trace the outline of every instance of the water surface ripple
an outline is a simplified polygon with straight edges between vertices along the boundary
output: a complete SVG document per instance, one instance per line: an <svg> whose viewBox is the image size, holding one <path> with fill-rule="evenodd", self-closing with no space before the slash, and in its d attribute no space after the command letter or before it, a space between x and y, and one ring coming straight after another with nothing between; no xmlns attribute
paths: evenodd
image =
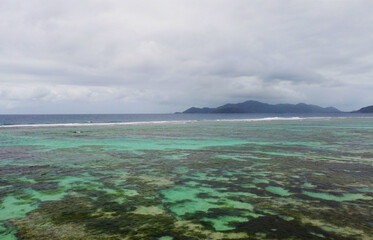
<svg viewBox="0 0 373 240"><path fill-rule="evenodd" d="M328 118L306 118L246 120L184 119L165 122L161 119L151 123L141 124L61 124L27 127L17 126L0 128L0 240L27 239L89 239L247 239L373 239L373 121L369 118Z"/></svg>

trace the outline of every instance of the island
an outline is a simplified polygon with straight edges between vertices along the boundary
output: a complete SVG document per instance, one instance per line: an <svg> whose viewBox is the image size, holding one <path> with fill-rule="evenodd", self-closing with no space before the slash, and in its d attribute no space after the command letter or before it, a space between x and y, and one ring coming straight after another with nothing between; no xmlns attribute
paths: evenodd
<svg viewBox="0 0 373 240"><path fill-rule="evenodd" d="M373 113L373 105L365 107L364 107L358 110L353 112L354 113Z"/></svg>
<svg viewBox="0 0 373 240"><path fill-rule="evenodd" d="M341 111L334 107L328 107L324 108L316 105L312 105L303 103L295 104L275 104L275 105L252 100L251 100L240 103L232 104L231 103L227 104L214 108L204 107L202 108L192 107L181 113L274 113L278 114L283 113L341 113Z"/></svg>

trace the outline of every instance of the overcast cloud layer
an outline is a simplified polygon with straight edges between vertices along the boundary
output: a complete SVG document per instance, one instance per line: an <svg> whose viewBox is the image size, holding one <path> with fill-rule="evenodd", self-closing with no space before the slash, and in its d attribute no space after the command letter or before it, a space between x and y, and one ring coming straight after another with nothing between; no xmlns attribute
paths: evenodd
<svg viewBox="0 0 373 240"><path fill-rule="evenodd" d="M137 0L78 0L0 0L0 113L122 113L169 112L180 111L192 106L216 106L229 102L239 102L251 99L272 103L293 103L304 102L327 106L335 106L343 110L353 110L373 103L373 1L300 1L272 1L166 0L149 1Z"/></svg>

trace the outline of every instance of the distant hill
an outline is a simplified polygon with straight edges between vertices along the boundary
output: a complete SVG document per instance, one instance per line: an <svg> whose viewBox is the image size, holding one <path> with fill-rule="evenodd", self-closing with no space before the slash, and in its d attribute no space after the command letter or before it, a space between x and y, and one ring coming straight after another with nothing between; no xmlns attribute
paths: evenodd
<svg viewBox="0 0 373 240"><path fill-rule="evenodd" d="M359 110L353 112L356 113L373 113L373 105L365 107L364 107Z"/></svg>
<svg viewBox="0 0 373 240"><path fill-rule="evenodd" d="M209 107L199 108L193 107L186 110L182 113L340 113L341 111L333 107L329 107L325 108L318 106L314 105L310 105L302 103L296 104L278 104L274 105L260 102L251 100L242 103L232 104L226 104L216 108L207 108Z"/></svg>

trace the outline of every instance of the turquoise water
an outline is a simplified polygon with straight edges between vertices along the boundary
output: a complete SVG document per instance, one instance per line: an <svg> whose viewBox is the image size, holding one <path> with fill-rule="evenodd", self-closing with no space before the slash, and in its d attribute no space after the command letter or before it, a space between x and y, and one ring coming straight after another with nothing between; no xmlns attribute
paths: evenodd
<svg viewBox="0 0 373 240"><path fill-rule="evenodd" d="M101 126L73 126L0 128L0 239L226 239L373 239L373 120L360 118L333 119L314 119L270 121L217 121Z"/></svg>

